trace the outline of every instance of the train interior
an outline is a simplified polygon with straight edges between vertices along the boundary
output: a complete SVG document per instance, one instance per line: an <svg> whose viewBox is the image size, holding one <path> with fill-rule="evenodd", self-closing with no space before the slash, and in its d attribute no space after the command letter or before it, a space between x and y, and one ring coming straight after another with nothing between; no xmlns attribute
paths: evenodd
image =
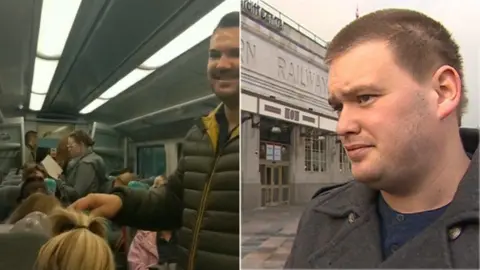
<svg viewBox="0 0 480 270"><path fill-rule="evenodd" d="M15 171L19 166L19 155L24 162L25 136L26 131L36 131L38 135L38 152L55 148L61 138L78 129L86 130L95 141L93 150L103 158L109 172L128 167L133 169L140 179L173 172L176 167L182 138L191 127L195 119L207 113L220 103L213 94L207 79L206 68L208 56L209 37L221 17L230 11L238 11L239 7L237 0L169 0L165 1L151 0L136 1L126 0L98 0L92 1L70 0L17 0L0 2L0 34L3 40L0 52L0 180L4 182L16 177ZM126 269L125 262L117 263L119 269Z"/></svg>

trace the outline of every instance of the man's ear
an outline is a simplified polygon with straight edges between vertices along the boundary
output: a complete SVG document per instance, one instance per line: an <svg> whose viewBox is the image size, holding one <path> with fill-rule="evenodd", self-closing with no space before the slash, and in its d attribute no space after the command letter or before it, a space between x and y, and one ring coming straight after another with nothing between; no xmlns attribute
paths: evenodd
<svg viewBox="0 0 480 270"><path fill-rule="evenodd" d="M434 74L432 78L432 84L433 88L437 94L437 115L440 119L444 119L454 113L460 105L461 98L462 92L462 88L460 76L456 70L450 66L444 65L439 68Z"/></svg>

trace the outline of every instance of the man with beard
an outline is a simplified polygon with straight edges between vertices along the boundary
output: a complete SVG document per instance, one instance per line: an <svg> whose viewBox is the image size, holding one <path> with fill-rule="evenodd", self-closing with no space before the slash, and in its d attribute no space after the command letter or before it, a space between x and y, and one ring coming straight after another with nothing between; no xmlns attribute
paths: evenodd
<svg viewBox="0 0 480 270"><path fill-rule="evenodd" d="M338 113L337 133L351 161L354 180L345 184L319 190L307 207L301 219L291 253L285 265L285 269L366 268L475 268L479 268L478 157L478 130L459 129L461 118L467 103L463 78L462 60L458 46L444 26L423 14L414 11L393 9L377 11L355 20L340 31L330 43L326 55L326 62L329 66L329 102Z"/></svg>
<svg viewBox="0 0 480 270"><path fill-rule="evenodd" d="M239 269L239 104L239 12L232 12L222 18L210 39L209 57L207 70L213 91L223 103L196 124L186 136L182 149L182 157L175 172L166 179L167 183L163 189L153 191L116 187L111 194L91 194L74 203L73 207L79 210L90 210L92 214L106 217L121 225L134 227L142 230L165 231L178 230L177 242L179 247L178 262L180 269L189 270L228 270Z"/></svg>

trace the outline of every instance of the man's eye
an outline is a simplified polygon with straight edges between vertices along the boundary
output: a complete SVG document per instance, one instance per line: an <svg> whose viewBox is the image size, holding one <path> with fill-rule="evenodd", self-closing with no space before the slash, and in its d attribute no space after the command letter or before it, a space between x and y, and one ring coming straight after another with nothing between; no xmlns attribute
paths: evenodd
<svg viewBox="0 0 480 270"><path fill-rule="evenodd" d="M359 95L361 96L357 96L357 99L358 103L362 104L363 103L367 103L371 101L376 97L372 95Z"/></svg>
<svg viewBox="0 0 480 270"><path fill-rule="evenodd" d="M221 53L217 51L210 51L209 56L210 58L215 59L219 58L221 57Z"/></svg>

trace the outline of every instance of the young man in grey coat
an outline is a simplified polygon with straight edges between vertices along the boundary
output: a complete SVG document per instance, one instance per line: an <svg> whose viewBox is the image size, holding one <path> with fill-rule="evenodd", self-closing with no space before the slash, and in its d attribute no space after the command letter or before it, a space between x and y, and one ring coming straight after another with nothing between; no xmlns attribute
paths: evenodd
<svg viewBox="0 0 480 270"><path fill-rule="evenodd" d="M378 11L359 18L340 31L329 45L325 60L329 67L329 102L339 115L337 132L351 160L354 181L318 191L306 209L300 221L296 238L285 268L289 269L356 268L479 268L478 233L479 226L478 175L478 130L459 130L460 121L467 104L463 74L462 60L458 47L447 30L438 22L416 11L391 9Z"/></svg>

